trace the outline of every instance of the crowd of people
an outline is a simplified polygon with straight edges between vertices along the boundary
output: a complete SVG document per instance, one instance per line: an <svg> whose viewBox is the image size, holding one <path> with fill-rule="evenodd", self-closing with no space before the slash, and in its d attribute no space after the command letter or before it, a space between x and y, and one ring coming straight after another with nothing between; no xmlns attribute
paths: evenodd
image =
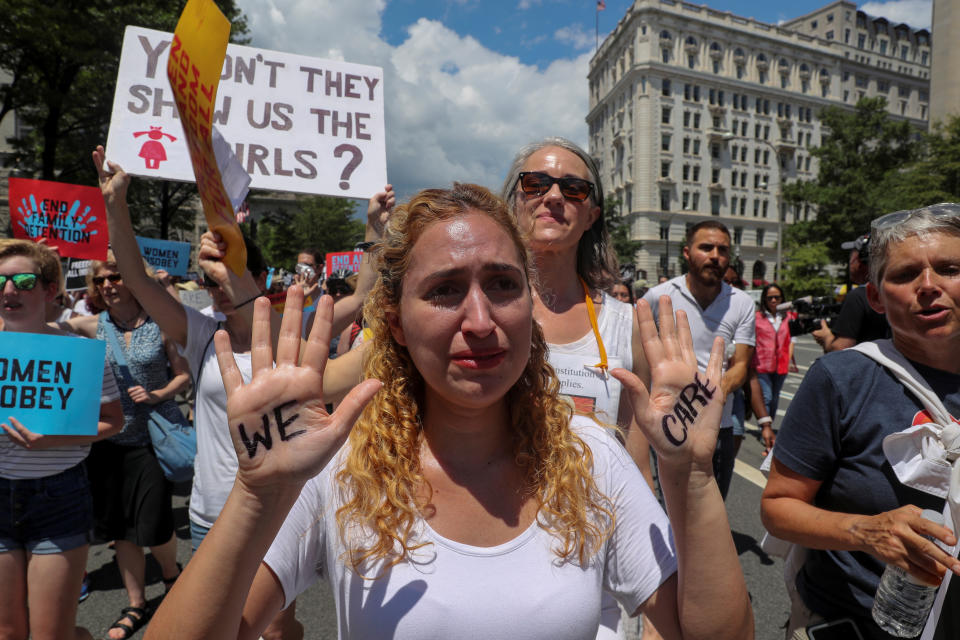
<svg viewBox="0 0 960 640"><path fill-rule="evenodd" d="M389 184L369 201L360 272L321 274L321 256L305 248L287 274L270 268L254 243L246 239L246 269L238 276L223 263L228 247L218 233L204 233L197 257L210 308L185 306L168 274L153 272L140 255L125 198L131 178L96 149L93 159L106 206L111 251L89 269L84 299L70 305L55 249L25 240L0 239L0 319L4 331L80 336L107 342L97 436L42 436L14 416L4 420L0 449L0 583L10 586L0 604L0 638L91 638L75 621L90 542L112 542L127 601L106 637L125 640L147 625L147 638L304 638L295 599L318 579L331 584L342 638L620 638L631 617L642 617L643 638L752 638L753 612L724 507L749 410L754 416L772 470L759 509L768 531L800 548L788 583L792 604L786 639L805 640L807 627L851 617L865 639L889 638L869 616L883 566L892 563L933 584L960 564L924 535L954 546L954 528L920 518L920 508L944 509L944 498L891 471L887 440L909 461L915 453L897 435L922 423L938 439L937 419L888 367L903 364L953 416L960 401L960 207L945 204L876 219L868 239L852 244L851 270L868 270L861 296L890 333L852 342L835 324L815 334L828 353L811 367L775 433L781 387L793 363L795 317L779 284L764 285L756 305L731 264L731 233L716 219L690 226L682 249L688 272L648 288L623 280L605 223L602 181L593 157L566 139L547 138L517 151L499 196L471 183L421 191L399 206ZM170 482L157 459L147 424L158 419L195 427L197 446L189 503L190 558L178 557ZM155 612L145 598L145 550L159 564L165 595ZM280 314L265 296L278 291L287 295ZM188 420L175 400L192 388Z"/></svg>

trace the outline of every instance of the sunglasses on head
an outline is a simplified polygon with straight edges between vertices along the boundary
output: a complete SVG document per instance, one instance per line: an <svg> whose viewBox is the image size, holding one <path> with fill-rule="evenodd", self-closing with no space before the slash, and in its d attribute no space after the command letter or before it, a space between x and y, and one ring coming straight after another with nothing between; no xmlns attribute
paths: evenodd
<svg viewBox="0 0 960 640"><path fill-rule="evenodd" d="M593 183L584 179L572 177L555 178L543 172L520 172L518 182L523 193L529 197L543 196L551 189L554 184L558 184L561 194L567 199L579 202L586 200L591 194L594 187Z"/></svg>
<svg viewBox="0 0 960 640"><path fill-rule="evenodd" d="M32 290L36 285L39 279L38 275L34 273L17 273L8 275L0 275L0 292L4 289L8 280L12 281L15 289L20 290Z"/></svg>
<svg viewBox="0 0 960 640"><path fill-rule="evenodd" d="M940 219L947 219L956 217L960 217L960 205L952 203L941 203L917 209L903 210L884 215L877 218L871 222L871 231L873 232L893 227L898 225L906 221L915 215L924 212L929 213L933 218Z"/></svg>
<svg viewBox="0 0 960 640"><path fill-rule="evenodd" d="M104 282L108 280L112 283L116 284L122 280L122 276L118 273L114 273L107 276L96 276L92 277L92 281L95 286L101 286Z"/></svg>

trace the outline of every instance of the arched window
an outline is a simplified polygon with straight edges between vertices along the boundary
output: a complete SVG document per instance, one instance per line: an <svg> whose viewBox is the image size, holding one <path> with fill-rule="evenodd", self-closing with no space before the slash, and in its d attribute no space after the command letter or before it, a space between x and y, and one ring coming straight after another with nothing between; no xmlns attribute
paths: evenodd
<svg viewBox="0 0 960 640"><path fill-rule="evenodd" d="M688 45L697 46L697 42L695 38L691 36L688 36L685 40L685 44Z"/></svg>
<svg viewBox="0 0 960 640"><path fill-rule="evenodd" d="M670 32L666 30L662 30L660 33L660 38L666 40L668 40L672 38Z"/></svg>

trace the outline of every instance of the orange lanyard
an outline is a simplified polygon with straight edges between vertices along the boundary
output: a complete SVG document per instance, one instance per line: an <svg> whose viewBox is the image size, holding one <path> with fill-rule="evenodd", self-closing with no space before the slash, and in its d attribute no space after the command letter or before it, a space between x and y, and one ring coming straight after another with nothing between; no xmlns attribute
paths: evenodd
<svg viewBox="0 0 960 640"><path fill-rule="evenodd" d="M596 312L590 293L589 289L585 281L581 277L579 280L583 287L585 294L585 299L590 323L598 345L600 356L600 362L594 366L605 371L608 369L608 360L606 351L599 331Z"/></svg>

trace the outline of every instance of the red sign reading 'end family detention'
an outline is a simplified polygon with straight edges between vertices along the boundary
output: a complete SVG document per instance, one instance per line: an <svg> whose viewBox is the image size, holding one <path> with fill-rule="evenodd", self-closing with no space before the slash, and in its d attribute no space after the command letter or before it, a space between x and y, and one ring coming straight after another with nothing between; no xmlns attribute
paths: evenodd
<svg viewBox="0 0 960 640"><path fill-rule="evenodd" d="M61 256L98 260L105 260L109 241L103 196L98 188L47 181L16 178L9 178L9 192L10 214L14 237L37 241L43 238L49 246L57 248Z"/></svg>

